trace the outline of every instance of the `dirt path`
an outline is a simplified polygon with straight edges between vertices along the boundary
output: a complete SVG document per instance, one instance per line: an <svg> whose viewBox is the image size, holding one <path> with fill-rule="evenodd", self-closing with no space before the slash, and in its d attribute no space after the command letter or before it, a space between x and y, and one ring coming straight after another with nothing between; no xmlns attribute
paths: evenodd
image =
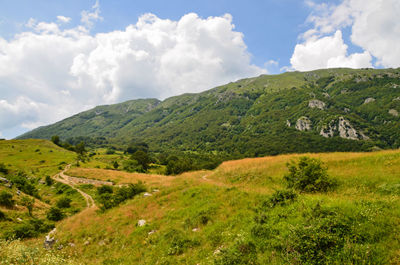
<svg viewBox="0 0 400 265"><path fill-rule="evenodd" d="M96 205L93 199L90 195L75 187L76 184L79 183L85 183L76 180L80 178L71 177L65 174L65 173L70 167L70 165L67 165L64 170L54 176L53 175L53 179L64 184L68 185L72 188L79 192L85 199L86 201L87 209L92 207L96 207Z"/></svg>

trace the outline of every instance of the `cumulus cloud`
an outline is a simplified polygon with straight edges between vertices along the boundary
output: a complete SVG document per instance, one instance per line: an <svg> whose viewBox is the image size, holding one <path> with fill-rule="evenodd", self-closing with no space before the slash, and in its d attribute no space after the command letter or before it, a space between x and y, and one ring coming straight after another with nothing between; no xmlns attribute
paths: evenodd
<svg viewBox="0 0 400 265"><path fill-rule="evenodd" d="M72 20L71 19L70 17L61 16L57 16L57 20L60 22L64 23L68 23Z"/></svg>
<svg viewBox="0 0 400 265"><path fill-rule="evenodd" d="M300 35L302 43L297 44L291 59L292 67L297 70L307 70L330 67L350 67L355 68L371 66L372 59L376 58L376 66L391 67L400 67L400 47L398 44L400 40L400 20L397 18L400 13L400 2L396 0L376 0L372 1L356 0L343 0L340 4L336 5L323 3L324 4L317 4L311 1L305 2L314 10L307 20L314 27ZM342 30L348 28L351 32L350 37L352 44L360 47L364 51L361 53L347 54L347 46L343 41L341 34ZM315 57L318 53L321 56L319 60ZM314 47L315 52L311 51Z"/></svg>
<svg viewBox="0 0 400 265"><path fill-rule="evenodd" d="M89 31L92 24L99 16L99 7L97 3L92 13L81 13L85 25L67 29L60 29L57 23L38 22L32 19L28 24L31 30L14 36L12 40L0 39L0 129L3 133L11 128L31 128L56 121L96 105L113 103L136 98L149 97L164 98L182 93L202 91L240 78L262 74L267 71L250 63L250 55L243 40L243 34L235 31L231 16L201 18L193 13L185 15L177 21L159 18L153 14L146 14L140 17L137 22L122 30L91 35Z"/></svg>
<svg viewBox="0 0 400 265"><path fill-rule="evenodd" d="M294 69L302 71L306 71L315 69L326 68L345 67L354 68L371 67L371 56L368 52L360 53L355 53L348 56L347 55L348 46L343 42L342 33L339 29L334 35L320 38L310 38L304 43L296 45L294 52L290 61Z"/></svg>

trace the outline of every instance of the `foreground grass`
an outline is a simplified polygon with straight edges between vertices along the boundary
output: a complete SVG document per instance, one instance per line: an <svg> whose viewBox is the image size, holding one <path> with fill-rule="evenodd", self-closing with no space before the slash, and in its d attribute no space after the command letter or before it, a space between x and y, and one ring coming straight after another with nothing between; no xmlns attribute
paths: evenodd
<svg viewBox="0 0 400 265"><path fill-rule="evenodd" d="M127 173L111 170L89 169L72 169L71 174L101 179L109 179L119 183L134 183L140 180L145 181L153 196L139 196L105 212L93 210L83 212L59 223L58 241L63 247L61 254L77 258L87 264L396 264L400 263L400 238L397 232L400 227L400 175L400 151L384 151L374 153L348 153L308 154L312 157L318 157L327 164L331 176L338 180L339 186L335 191L324 193L297 193L296 199L272 206L268 203L276 190L285 189L283 175L287 172L286 163L300 155L287 155L225 162L213 172L204 171L187 173L174 177ZM146 220L146 225L141 227L137 225L141 219Z"/></svg>

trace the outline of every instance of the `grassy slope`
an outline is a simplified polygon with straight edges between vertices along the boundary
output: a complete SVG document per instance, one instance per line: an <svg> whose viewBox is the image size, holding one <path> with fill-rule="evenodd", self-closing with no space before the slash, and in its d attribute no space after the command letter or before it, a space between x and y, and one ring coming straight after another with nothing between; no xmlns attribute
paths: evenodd
<svg viewBox="0 0 400 265"><path fill-rule="evenodd" d="M24 172L32 181L38 192L40 199L35 199L35 204L33 210L33 215L37 218L46 218L46 212L52 205L54 206L57 200L66 195L57 193L59 187L63 187L55 185L48 186L39 182L39 180L44 181L45 177L54 175L59 172L68 164L74 162L76 158L76 154L61 148L46 140L2 140L0 143L0 163L4 163L10 171L9 175L15 175L20 171ZM17 206L10 209L0 206L0 210L6 214L7 220L0 222L0 235L8 228L19 222L16 218L20 218L25 221L30 218L25 207L21 206L21 200L23 196L29 196L22 192L21 195L17 195L17 189L15 184L12 189L6 187L0 182L0 191L5 191L12 194ZM72 199L71 208L65 210L71 214L85 207L85 200L76 192L71 191L67 196ZM5 176L0 173L0 176Z"/></svg>
<svg viewBox="0 0 400 265"><path fill-rule="evenodd" d="M267 224L276 229L267 239L254 236L252 232L255 225L255 209L277 189L283 188L284 184L282 177L287 170L285 164L300 155L286 155L225 162L214 171L191 172L175 177L167 177L125 173L111 170L89 169L71 169L70 174L113 180L120 183L146 180L150 191L154 188L160 189L150 197L140 196L104 213L86 211L61 223L58 236L62 245L73 242L76 246L65 248L65 252L86 263L99 264L211 264L215 261L220 261L230 253L234 256L235 251L239 251L240 256L246 257L249 240L256 245L257 260L262 264L301 263L301 256L295 256L291 251L285 254L282 248L295 246L296 231L307 232L311 227L307 218L319 209L336 211L335 218L344 217L331 222L351 222L357 229L357 243L347 243L335 258L335 263L366 263L383 264L400 262L400 238L396 235L400 225L400 182L398 173L400 169L400 150L369 153L343 153L309 154L310 156L321 158L328 166L330 175L339 181L339 186L336 191L325 194L300 194L297 201L287 206L280 206L270 210ZM145 219L148 224L143 227L136 227L138 219ZM152 230L156 231L149 235Z"/></svg>

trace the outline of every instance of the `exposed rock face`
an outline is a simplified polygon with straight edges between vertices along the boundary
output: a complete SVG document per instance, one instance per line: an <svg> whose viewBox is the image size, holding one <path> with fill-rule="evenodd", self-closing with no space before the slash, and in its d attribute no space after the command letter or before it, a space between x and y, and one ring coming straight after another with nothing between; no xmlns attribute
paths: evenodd
<svg viewBox="0 0 400 265"><path fill-rule="evenodd" d="M400 97L397 97L392 100L394 101L400 101Z"/></svg>
<svg viewBox="0 0 400 265"><path fill-rule="evenodd" d="M394 109L390 109L388 112L390 114L396 117L400 116L399 115L398 111Z"/></svg>
<svg viewBox="0 0 400 265"><path fill-rule="evenodd" d="M323 102L319 100L310 100L308 106L311 108L317 108L323 110L325 109L326 104Z"/></svg>
<svg viewBox="0 0 400 265"><path fill-rule="evenodd" d="M342 138L354 140L358 140L359 138L359 136L357 132L352 126L348 120L347 120L343 117L339 117L338 128L340 137Z"/></svg>
<svg viewBox="0 0 400 265"><path fill-rule="evenodd" d="M328 125L323 126L320 132L320 135L327 138L335 136L334 135L334 134L337 130L337 122L336 124L335 120L331 120Z"/></svg>
<svg viewBox="0 0 400 265"><path fill-rule="evenodd" d="M343 117L339 117L338 120L332 120L326 125L321 128L320 135L327 138L335 136L335 132L338 132L340 137L346 139L357 140L364 139L362 140L367 140L370 138L367 136L362 132L357 132L357 131L351 124L348 120Z"/></svg>
<svg viewBox="0 0 400 265"><path fill-rule="evenodd" d="M55 228L45 237L44 244L44 248L49 249L51 249L56 241L54 235L56 232L56 228Z"/></svg>
<svg viewBox="0 0 400 265"><path fill-rule="evenodd" d="M375 99L370 97L370 98L365 99L364 104L367 104L375 101Z"/></svg>
<svg viewBox="0 0 400 265"><path fill-rule="evenodd" d="M302 117L301 117L297 120L295 128L300 131L307 131L311 130L311 122L309 118L304 116Z"/></svg>

